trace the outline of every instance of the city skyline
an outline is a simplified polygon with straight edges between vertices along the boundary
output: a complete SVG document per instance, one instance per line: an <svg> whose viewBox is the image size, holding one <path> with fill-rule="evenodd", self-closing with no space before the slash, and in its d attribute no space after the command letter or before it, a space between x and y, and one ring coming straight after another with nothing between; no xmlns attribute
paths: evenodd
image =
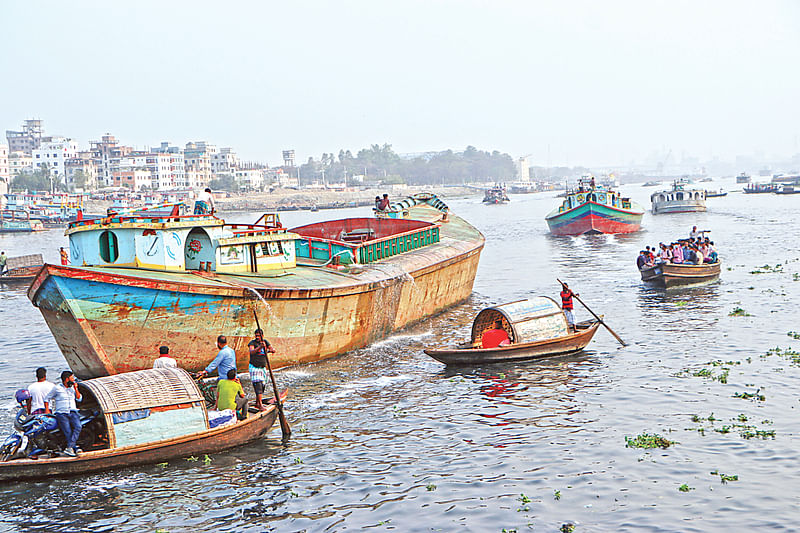
<svg viewBox="0 0 800 533"><path fill-rule="evenodd" d="M177 2L166 4L144 1L134 7L92 2L78 4L10 3L0 21L0 41L8 51L0 61L8 80L0 121L8 129L33 116L44 119L52 132L87 142L109 131L139 148L167 140L178 144L201 138L238 149L243 158L279 164L281 149L296 149L299 161L327 152L389 142L398 153L463 149L467 145L506 152L516 157L531 153L538 165L615 165L642 160L661 147L678 154L686 152L704 160L762 153L767 157L788 157L798 152L800 109L794 102L800 77L792 67L800 58L800 37L794 30L800 20L800 5L785 0L756 6L745 2L579 3L564 5L470 2L338 3L240 3L229 5Z"/></svg>

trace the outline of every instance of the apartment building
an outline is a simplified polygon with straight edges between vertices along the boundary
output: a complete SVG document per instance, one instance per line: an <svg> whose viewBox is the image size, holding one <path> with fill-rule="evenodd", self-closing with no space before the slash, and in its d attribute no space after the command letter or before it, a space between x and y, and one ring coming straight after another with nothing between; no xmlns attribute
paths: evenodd
<svg viewBox="0 0 800 533"><path fill-rule="evenodd" d="M10 170L9 155L9 149L8 145L4 144L0 144L0 180L5 180L7 183L11 176Z"/></svg>
<svg viewBox="0 0 800 533"><path fill-rule="evenodd" d="M218 154L217 146L201 141L187 143L184 150L184 156L187 186L194 188L200 186L206 186L213 178L212 160L214 155Z"/></svg>
<svg viewBox="0 0 800 533"><path fill-rule="evenodd" d="M33 162L33 158L21 151L13 151L15 152L10 152L8 157L10 174L12 178L19 173L26 172L32 172Z"/></svg>
<svg viewBox="0 0 800 533"><path fill-rule="evenodd" d="M43 135L43 130L42 121L37 119L29 119L24 122L21 131L6 130L6 135L9 153L14 152L23 152L26 156L31 156L33 150L39 148Z"/></svg>
<svg viewBox="0 0 800 533"><path fill-rule="evenodd" d="M34 170L43 169L45 164L50 170L50 175L61 180L65 179L66 169L66 161L77 156L78 149L78 145L77 141L63 137L56 136L42 138L38 148L32 150L32 157Z"/></svg>
<svg viewBox="0 0 800 533"><path fill-rule="evenodd" d="M128 146L123 146L119 144L115 137L108 133L102 137L100 141L90 141L90 151L97 167L99 185L112 186L114 169L122 158L133 152L133 148Z"/></svg>
<svg viewBox="0 0 800 533"><path fill-rule="evenodd" d="M235 169L232 173L240 188L247 190L260 190L264 184L264 178L263 169L255 168L248 169Z"/></svg>
<svg viewBox="0 0 800 533"><path fill-rule="evenodd" d="M233 174L233 171L239 167L239 158L232 148L226 147L228 148L222 148L216 153L212 155L212 171L216 174Z"/></svg>
<svg viewBox="0 0 800 533"><path fill-rule="evenodd" d="M92 150L78 152L75 158L67 159L65 166L66 177L65 175L66 184L71 190L80 189L84 191L95 190L98 186L98 160ZM77 176L83 177L76 181Z"/></svg>

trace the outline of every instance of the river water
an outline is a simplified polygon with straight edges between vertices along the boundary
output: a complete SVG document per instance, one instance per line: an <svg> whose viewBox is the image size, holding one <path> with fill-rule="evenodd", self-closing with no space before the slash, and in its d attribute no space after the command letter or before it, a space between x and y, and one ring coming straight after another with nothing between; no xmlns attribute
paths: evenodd
<svg viewBox="0 0 800 533"><path fill-rule="evenodd" d="M292 389L287 411L295 432L284 446L277 425L267 438L230 452L211 454L211 462L183 460L80 477L0 486L0 529L19 531L343 531L347 530L444 531L556 531L568 523L577 531L667 531L796 530L800 513L800 439L797 434L800 370L789 357L766 354L771 347L800 347L789 332L800 331L800 314L795 303L800 295L800 198L791 196L733 194L708 200L707 214L645 215L642 231L629 236L549 237L544 217L559 202L554 193L515 195L507 206L483 206L478 197L449 200L452 210L478 227L487 239L470 301L370 347L328 361L278 372L279 383ZM558 296L557 277L566 281L630 345L623 348L602 329L584 353L542 361L450 369L423 354L423 347L452 344L468 336L473 315L482 307L535 295ZM35 367L45 365L54 379L66 365L38 311L28 302L23 289L1 288L0 293L0 399L0 428L11 428L14 390L32 381ZM711 231L724 263L720 283L666 293L642 286L634 262L639 248L686 235L693 224ZM0 236L0 246L9 256L42 251L47 261L57 261L57 247L67 244L61 229L30 236ZM283 214L286 226L364 213L355 209ZM666 449L626 448L626 437L655 433L677 443ZM651 189L629 184L621 189L648 208ZM731 178L708 184L710 188L737 189ZM578 320L590 317L576 302ZM728 316L737 307L751 316Z"/></svg>

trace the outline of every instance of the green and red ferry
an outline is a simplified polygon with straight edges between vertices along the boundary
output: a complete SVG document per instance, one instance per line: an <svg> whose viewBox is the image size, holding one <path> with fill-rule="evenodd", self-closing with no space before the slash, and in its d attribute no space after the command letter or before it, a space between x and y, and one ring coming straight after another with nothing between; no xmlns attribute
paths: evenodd
<svg viewBox="0 0 800 533"><path fill-rule="evenodd" d="M546 220L551 233L557 236L575 236L579 235L631 233L640 230L644 209L627 197L622 197L620 193L602 185L595 185L593 179L580 179L576 188L568 189L561 205L546 216Z"/></svg>

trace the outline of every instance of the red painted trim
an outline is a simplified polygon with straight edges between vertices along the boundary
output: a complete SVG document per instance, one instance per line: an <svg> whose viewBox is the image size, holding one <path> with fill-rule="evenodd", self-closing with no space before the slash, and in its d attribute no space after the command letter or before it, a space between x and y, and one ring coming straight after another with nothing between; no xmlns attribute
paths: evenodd
<svg viewBox="0 0 800 533"><path fill-rule="evenodd" d="M605 207L611 210L616 211L623 213L634 215L644 214L644 210L641 211L627 210L621 208L615 207L605 204L600 204L596 202L591 201L587 201L575 207L563 212L560 212L550 217L546 217L549 219L553 219L562 216L582 207L587 204L591 204Z"/></svg>

